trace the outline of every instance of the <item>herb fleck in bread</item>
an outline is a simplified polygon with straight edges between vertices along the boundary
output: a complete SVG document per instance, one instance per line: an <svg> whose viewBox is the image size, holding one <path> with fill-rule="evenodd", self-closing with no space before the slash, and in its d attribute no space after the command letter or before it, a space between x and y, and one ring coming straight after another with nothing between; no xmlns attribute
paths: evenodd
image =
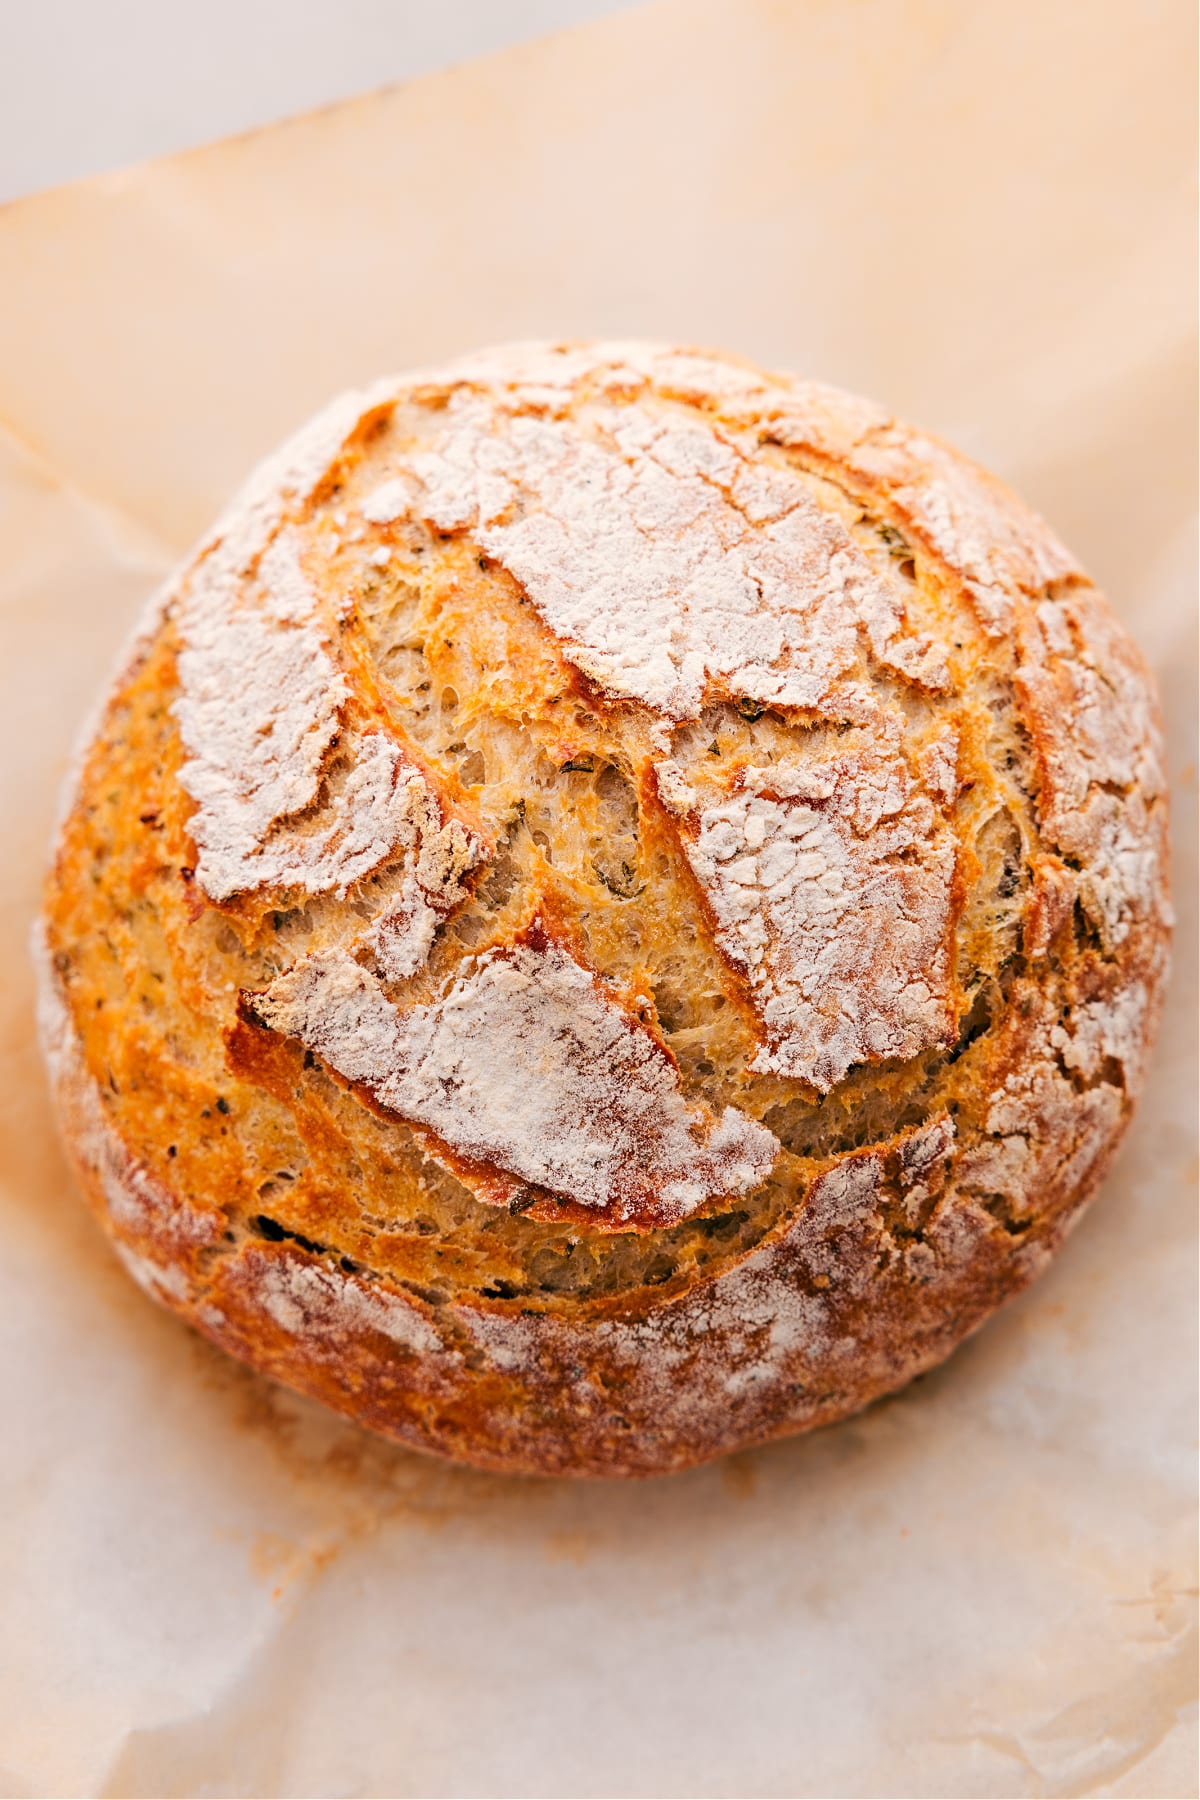
<svg viewBox="0 0 1200 1800"><path fill-rule="evenodd" d="M1094 1190L1129 1119L1159 1009L1166 959L1165 800L1153 685L1136 651L1071 555L1011 494L946 447L845 394L705 354L625 345L513 347L342 399L263 468L154 608L88 746L54 855L38 942L44 1043L67 1142L93 1207L142 1286L234 1355L404 1443L496 1468L549 1473L654 1474L842 1416L933 1365L1041 1268Z"/></svg>

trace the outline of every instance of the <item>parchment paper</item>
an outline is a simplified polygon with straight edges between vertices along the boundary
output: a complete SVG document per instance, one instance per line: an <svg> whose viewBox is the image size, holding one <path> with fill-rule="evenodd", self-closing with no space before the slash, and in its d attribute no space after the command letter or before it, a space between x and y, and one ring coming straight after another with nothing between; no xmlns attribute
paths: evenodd
<svg viewBox="0 0 1200 1800"><path fill-rule="evenodd" d="M0 214L0 499L3 1039L0 1298L4 1494L0 1530L0 1759L11 1795L1182 1795L1194 1793L1195 1137L1192 29L1189 5L1060 0L671 1L202 152L37 198ZM1151 1091L1103 1197L1049 1275L934 1376L845 1426L656 1485L578 1485L486 1479L391 1450L233 1367L146 1301L117 1267L70 1188L35 1060L25 946L54 799L73 732L142 598L259 455L334 390L381 372L511 336L626 333L722 345L867 392L958 441L1024 491L1089 563L1161 672L1177 785L1179 946Z"/></svg>

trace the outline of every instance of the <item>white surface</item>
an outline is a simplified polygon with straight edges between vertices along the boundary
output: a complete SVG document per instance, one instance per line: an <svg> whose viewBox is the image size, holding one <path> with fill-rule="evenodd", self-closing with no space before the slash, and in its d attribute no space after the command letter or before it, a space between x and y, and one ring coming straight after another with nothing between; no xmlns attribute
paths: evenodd
<svg viewBox="0 0 1200 1800"><path fill-rule="evenodd" d="M0 203L35 190L199 144L414 76L619 10L622 0L330 0L203 0L0 0Z"/></svg>

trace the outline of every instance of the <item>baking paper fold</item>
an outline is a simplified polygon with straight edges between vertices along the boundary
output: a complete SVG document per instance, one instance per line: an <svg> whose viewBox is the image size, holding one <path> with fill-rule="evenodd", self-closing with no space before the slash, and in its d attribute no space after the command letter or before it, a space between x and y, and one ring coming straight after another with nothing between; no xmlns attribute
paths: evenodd
<svg viewBox="0 0 1200 1800"><path fill-rule="evenodd" d="M1185 1795L1195 1793L1195 738L1193 22L1183 4L920 0L673 0L184 157L42 195L0 213L0 589L3 762L0 1356L0 1788L12 1795ZM975 453L1038 505L1105 587L1160 673L1176 789L1175 885L1181 918L1168 1011L1143 1107L1101 1199L1048 1275L934 1375L844 1426L655 1484L508 1481L444 1467L379 1443L228 1363L132 1288L78 1202L58 1147L35 1050L26 939L57 790L76 730L141 604L259 455L339 388L495 340L537 336L639 335L721 346L870 394Z"/></svg>

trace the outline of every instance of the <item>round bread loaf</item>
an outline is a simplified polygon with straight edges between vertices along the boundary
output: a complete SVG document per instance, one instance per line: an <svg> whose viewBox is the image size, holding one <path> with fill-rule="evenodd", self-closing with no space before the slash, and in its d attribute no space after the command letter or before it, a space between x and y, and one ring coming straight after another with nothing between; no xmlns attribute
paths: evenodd
<svg viewBox="0 0 1200 1800"><path fill-rule="evenodd" d="M400 1442L501 1470L609 1475L658 1473L841 1417L932 1366L1040 1269L1090 1197L1129 1119L1160 1004L1166 958L1165 799L1153 685L1138 654L1072 556L1014 496L951 450L859 399L721 357L638 344L514 347L343 397L263 468L156 604L111 692L82 761L53 859L40 937L43 1039L67 1143L93 1206L135 1279L226 1351Z"/></svg>

